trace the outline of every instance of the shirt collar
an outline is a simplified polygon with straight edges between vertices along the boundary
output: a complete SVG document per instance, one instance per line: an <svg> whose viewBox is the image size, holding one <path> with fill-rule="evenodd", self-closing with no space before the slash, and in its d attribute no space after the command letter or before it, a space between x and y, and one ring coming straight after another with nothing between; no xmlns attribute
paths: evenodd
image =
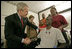
<svg viewBox="0 0 72 49"><path fill-rule="evenodd" d="M17 13L20 19L21 21L21 15L20 17L19 13Z"/></svg>

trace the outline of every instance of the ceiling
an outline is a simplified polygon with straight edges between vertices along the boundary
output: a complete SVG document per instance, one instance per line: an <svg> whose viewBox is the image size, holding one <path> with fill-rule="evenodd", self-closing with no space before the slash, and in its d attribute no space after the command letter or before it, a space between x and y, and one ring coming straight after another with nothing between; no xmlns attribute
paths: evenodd
<svg viewBox="0 0 72 49"><path fill-rule="evenodd" d="M15 5L20 2L24 2L25 3L29 6L29 10L33 12L38 13L40 11L53 5L57 6L64 3L69 2L67 1L4 1L7 2L11 4Z"/></svg>

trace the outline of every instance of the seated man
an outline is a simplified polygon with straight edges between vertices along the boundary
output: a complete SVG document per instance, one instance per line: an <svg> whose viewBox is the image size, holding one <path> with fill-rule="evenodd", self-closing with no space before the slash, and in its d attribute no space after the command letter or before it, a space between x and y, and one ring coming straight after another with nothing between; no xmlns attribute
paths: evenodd
<svg viewBox="0 0 72 49"><path fill-rule="evenodd" d="M39 34L38 37L42 39L41 40L40 45L36 46L36 48L61 48L65 47L66 43L65 45L66 42L60 30L51 26L52 22L52 17L50 16L49 15L46 19L46 23L47 27L42 30ZM58 43L58 42L62 44L60 45L58 46L60 47L57 47Z"/></svg>

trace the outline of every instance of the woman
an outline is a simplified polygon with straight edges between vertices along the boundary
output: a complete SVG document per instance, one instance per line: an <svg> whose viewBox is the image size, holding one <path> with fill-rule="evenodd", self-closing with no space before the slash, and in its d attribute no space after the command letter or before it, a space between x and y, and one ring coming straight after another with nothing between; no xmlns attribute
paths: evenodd
<svg viewBox="0 0 72 49"><path fill-rule="evenodd" d="M37 37L37 33L36 30L29 26L27 26L27 35L30 39L35 38ZM34 17L35 16L30 15L29 17L29 21L33 24L35 25L34 21L33 23Z"/></svg>
<svg viewBox="0 0 72 49"><path fill-rule="evenodd" d="M28 48L35 48L35 46L38 46L36 45L40 43L40 39L38 38L37 37L37 31L31 27L29 26L27 26L27 37L31 39L32 42L28 45ZM30 15L29 17L29 21L33 24L35 25L34 21L33 23L34 17L35 16Z"/></svg>
<svg viewBox="0 0 72 49"><path fill-rule="evenodd" d="M66 43L70 43L69 42L67 38L67 36L63 28L64 28L68 26L68 23L65 18L61 15L59 15L55 7L51 7L50 11L53 19L52 26L61 30L64 37L66 41Z"/></svg>

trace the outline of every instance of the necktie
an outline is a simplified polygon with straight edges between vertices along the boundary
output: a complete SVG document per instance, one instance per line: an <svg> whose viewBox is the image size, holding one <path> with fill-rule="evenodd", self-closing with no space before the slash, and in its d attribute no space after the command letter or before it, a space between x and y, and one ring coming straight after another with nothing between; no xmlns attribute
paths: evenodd
<svg viewBox="0 0 72 49"><path fill-rule="evenodd" d="M22 27L22 29L24 25L23 22L23 18L21 18Z"/></svg>

